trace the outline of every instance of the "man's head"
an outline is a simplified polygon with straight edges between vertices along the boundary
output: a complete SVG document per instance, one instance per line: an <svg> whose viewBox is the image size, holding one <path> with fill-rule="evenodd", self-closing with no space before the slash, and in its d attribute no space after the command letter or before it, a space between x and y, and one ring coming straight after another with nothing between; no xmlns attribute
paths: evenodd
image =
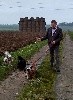
<svg viewBox="0 0 73 100"><path fill-rule="evenodd" d="M58 25L57 24L56 20L52 20L51 23L51 27L54 28Z"/></svg>

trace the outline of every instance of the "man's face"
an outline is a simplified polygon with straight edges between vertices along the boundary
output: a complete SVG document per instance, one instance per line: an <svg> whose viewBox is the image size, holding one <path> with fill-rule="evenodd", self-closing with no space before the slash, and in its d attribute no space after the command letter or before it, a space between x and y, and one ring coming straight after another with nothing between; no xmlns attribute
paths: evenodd
<svg viewBox="0 0 73 100"><path fill-rule="evenodd" d="M51 26L52 28L56 27L57 24L53 22L52 24L51 22Z"/></svg>

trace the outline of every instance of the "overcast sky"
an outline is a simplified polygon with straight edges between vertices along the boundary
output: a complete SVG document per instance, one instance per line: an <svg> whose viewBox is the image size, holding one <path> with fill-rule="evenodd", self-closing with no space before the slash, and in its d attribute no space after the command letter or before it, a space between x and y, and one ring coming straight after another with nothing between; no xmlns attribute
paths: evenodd
<svg viewBox="0 0 73 100"><path fill-rule="evenodd" d="M73 0L0 0L0 24L18 24L19 21L21 16L21 18L28 17L30 18L31 17L37 18L35 17L44 17L48 25L49 23L50 25L50 21L53 19L56 19L58 23L63 22L73 22Z"/></svg>

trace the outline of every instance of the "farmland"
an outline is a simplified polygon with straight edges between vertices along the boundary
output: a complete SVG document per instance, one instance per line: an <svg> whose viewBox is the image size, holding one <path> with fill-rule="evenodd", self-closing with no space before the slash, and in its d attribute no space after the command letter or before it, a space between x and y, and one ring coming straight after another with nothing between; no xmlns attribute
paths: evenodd
<svg viewBox="0 0 73 100"><path fill-rule="evenodd" d="M73 32L69 31L68 30L69 37L70 35L71 40L73 40Z"/></svg>
<svg viewBox="0 0 73 100"><path fill-rule="evenodd" d="M1 56L2 54L3 56L3 52L6 50L9 50L14 60L11 65L4 65L3 60L4 57L2 56L0 58L0 81L5 80L5 78L6 78L13 72L17 69L17 60L18 60L17 58L19 55L26 59L27 60L31 58L35 53L39 52L39 51L43 46L47 44L47 41L37 42L35 44L36 38L34 37L38 37L43 36L42 32L41 34L35 33L32 35L32 33L20 33L19 31L15 31L15 35L14 33L11 33L11 31L8 31L8 34L7 31L1 31L0 38L1 36L0 40L1 38L1 45L0 43L1 49ZM37 79L33 81L33 79L30 84L34 84L31 87L31 89L34 88L32 89L36 89L35 93L36 95L36 92L37 92L39 87L38 86L38 85L42 87L39 88L42 89L41 92L40 96L41 95L42 98L43 93L42 94L43 89L45 88L46 90L44 92L45 92L45 96L44 94L45 98L46 98L49 92L51 94L50 97L51 98L53 98L54 100L55 96L55 92L54 94L53 89L54 81L56 77L56 73L49 67L49 68L48 70L48 65L50 66L48 61L49 57L50 56L47 56L41 66L38 70L38 74L39 73L37 77L38 77ZM45 71L43 74L42 72L47 70L48 71L48 75L46 76L46 75ZM39 81L40 80L42 84L39 84L38 80L39 77ZM30 88L29 86L24 87L26 88ZM22 94L24 99L25 98L23 94L24 92ZM34 87L37 85L37 89ZM45 75L45 76L43 79L43 75ZM48 77L50 77L49 81L48 78ZM49 91L47 91L47 89L49 89ZM47 84L44 83L47 82ZM42 86L45 86L44 88ZM18 97L21 98L21 97L22 96ZM30 89L28 89L29 90L30 92ZM31 39L30 37L31 35ZM43 67L43 71L42 69ZM42 73L42 77L41 75ZM46 78L46 77L47 77L47 80ZM37 82L38 84L36 84ZM47 87L48 85L48 88ZM34 93L33 94L34 96ZM38 98L39 100L39 97Z"/></svg>
<svg viewBox="0 0 73 100"><path fill-rule="evenodd" d="M17 58L19 55L26 59L27 60L31 59L31 58L35 53L39 52L39 51L43 46L47 44L47 41L38 42L34 42L36 41L36 39L35 37L39 37L42 35L35 32L33 36L32 33L25 33L25 36L24 33L19 33L19 31L16 31L15 34L11 34L10 30L7 35L7 32L6 31L3 33L1 33L1 38L2 44L0 44L1 48L2 46L1 50L7 50L8 49L14 60L11 65L4 65L3 60L4 57L3 56L0 56L0 81L4 80L12 73L17 69L17 63L18 59ZM51 69L50 64L49 58L50 59L49 55L47 55L44 60L40 66L37 71L37 75L36 79L31 80L27 83L29 84L24 85L23 89L22 90L17 97L17 100L24 100L22 99L27 100L27 99L34 100L43 100L47 99L52 100L56 100L56 95L54 89L54 83L56 79L57 75L55 71ZM60 56L62 60L63 56L64 55L62 55L64 47L65 46L61 45L60 50ZM73 32L70 31L68 32L72 40ZM67 36L64 36L64 38L67 37L68 40L68 37ZM30 36L32 36L32 39L30 39ZM3 41L3 38L5 38L5 41ZM2 55L4 51L2 51L1 54ZM26 42L23 40L27 40ZM4 43L6 43L6 42L7 40L7 44ZM9 41L11 42L9 43L8 41ZM13 43L15 45L12 45ZM42 36L44 35L43 33ZM18 34L18 38L17 36ZM20 36L21 34L21 38ZM9 40L8 39L9 36ZM20 42L21 40L21 44ZM9 46L7 45L9 44ZM6 45L6 47L4 46ZM28 41L30 42L27 42ZM12 49L11 47L12 46Z"/></svg>
<svg viewBox="0 0 73 100"><path fill-rule="evenodd" d="M11 65L4 65L3 62L3 58L5 57L1 56L0 59L0 80L2 80L8 76L8 74L9 74L18 67L16 67L17 65L17 58L19 55L26 59L27 61L30 57L31 59L31 56L35 54L35 53L39 51L39 49L43 47L47 42L45 41L42 42L37 42L35 45L35 43L28 45L13 52L11 52L11 54L14 60Z"/></svg>
<svg viewBox="0 0 73 100"><path fill-rule="evenodd" d="M32 43L36 41L36 37L41 37L45 34L41 33L35 33L29 32L29 33L17 31L0 31L0 54L7 50L9 51L13 51L18 49L19 48L26 46L28 44Z"/></svg>

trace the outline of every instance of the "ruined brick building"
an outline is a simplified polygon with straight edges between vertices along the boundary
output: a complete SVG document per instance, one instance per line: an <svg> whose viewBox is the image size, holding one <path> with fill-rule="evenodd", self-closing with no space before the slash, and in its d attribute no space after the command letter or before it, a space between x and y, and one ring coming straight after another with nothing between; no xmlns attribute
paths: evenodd
<svg viewBox="0 0 73 100"><path fill-rule="evenodd" d="M19 29L20 31L29 32L45 32L46 31L45 24L46 26L45 18L41 17L42 18L36 17L36 18L35 20L32 16L29 20L28 17L24 17L26 18L20 18L19 25Z"/></svg>

